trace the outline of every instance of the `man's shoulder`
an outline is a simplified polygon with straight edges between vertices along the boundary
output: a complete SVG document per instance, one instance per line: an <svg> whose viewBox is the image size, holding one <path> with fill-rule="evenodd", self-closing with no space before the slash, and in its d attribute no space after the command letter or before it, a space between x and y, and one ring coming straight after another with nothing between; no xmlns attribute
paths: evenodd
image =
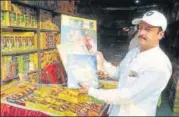
<svg viewBox="0 0 179 117"><path fill-rule="evenodd" d="M128 51L127 55L132 55L138 52L140 52L140 51L139 47L136 47L134 48L129 51Z"/></svg>
<svg viewBox="0 0 179 117"><path fill-rule="evenodd" d="M163 61L171 63L169 58L164 51L160 48L158 52L158 56L160 61L163 60Z"/></svg>
<svg viewBox="0 0 179 117"><path fill-rule="evenodd" d="M155 61L154 64L155 62L155 66L156 68L167 69L171 71L172 70L172 66L171 62L169 58L162 49L159 49L156 54L154 59L151 60Z"/></svg>

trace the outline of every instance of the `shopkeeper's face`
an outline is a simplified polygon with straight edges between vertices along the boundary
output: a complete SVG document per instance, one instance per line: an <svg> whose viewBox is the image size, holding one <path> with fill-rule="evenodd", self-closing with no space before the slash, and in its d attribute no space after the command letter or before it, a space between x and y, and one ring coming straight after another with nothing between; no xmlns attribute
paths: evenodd
<svg viewBox="0 0 179 117"><path fill-rule="evenodd" d="M147 50L151 48L156 47L159 43L159 42L163 36L164 32L163 34L163 30L162 32L159 27L155 27L143 21L141 21L138 28L137 36L139 44L142 50Z"/></svg>

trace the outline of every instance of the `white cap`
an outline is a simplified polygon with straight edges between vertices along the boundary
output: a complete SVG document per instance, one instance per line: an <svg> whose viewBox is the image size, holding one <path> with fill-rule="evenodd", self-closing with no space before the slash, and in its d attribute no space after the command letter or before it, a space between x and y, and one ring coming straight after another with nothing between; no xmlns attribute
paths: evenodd
<svg viewBox="0 0 179 117"><path fill-rule="evenodd" d="M167 20L165 16L161 13L157 11L153 10L146 12L143 16L142 18L137 18L132 21L133 22L131 23L135 25L140 23L140 21L143 21L153 26L157 26L162 28L163 31L165 31L167 27Z"/></svg>

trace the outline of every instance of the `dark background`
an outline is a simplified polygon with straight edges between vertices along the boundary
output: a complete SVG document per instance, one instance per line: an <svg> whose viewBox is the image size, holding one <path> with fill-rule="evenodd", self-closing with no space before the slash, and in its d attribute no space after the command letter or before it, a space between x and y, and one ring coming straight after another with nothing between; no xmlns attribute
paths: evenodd
<svg viewBox="0 0 179 117"><path fill-rule="evenodd" d="M163 13L167 17L168 23L168 27L166 31L164 39L161 42L161 47L169 57L170 58L172 62L174 62L178 63L179 55L179 1L177 0L139 0L139 3L136 3L136 0L77 0L76 2L75 0L76 12L77 14L84 17L93 19L97 20L98 26L98 33L97 31L98 39L98 50L103 52L104 55L107 60L111 62L120 62L128 51L129 41L130 43L131 38L128 37L127 32L122 31L122 28L132 26L131 22L135 17L139 17L143 15L146 11L155 9Z"/></svg>

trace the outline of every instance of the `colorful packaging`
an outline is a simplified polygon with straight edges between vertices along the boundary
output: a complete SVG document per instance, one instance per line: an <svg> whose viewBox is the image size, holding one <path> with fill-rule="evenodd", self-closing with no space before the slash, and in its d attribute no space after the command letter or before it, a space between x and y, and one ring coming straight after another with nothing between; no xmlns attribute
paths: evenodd
<svg viewBox="0 0 179 117"><path fill-rule="evenodd" d="M7 80L11 78L12 78L13 74L12 73L12 66L11 68L12 57L10 56L5 56L4 59L5 59L4 64L4 77L1 79L6 80Z"/></svg>
<svg viewBox="0 0 179 117"><path fill-rule="evenodd" d="M17 26L21 27L25 27L25 15L23 14L17 13Z"/></svg>
<svg viewBox="0 0 179 117"><path fill-rule="evenodd" d="M7 11L1 11L1 26L9 26L9 12Z"/></svg>
<svg viewBox="0 0 179 117"><path fill-rule="evenodd" d="M34 36L34 48L37 49L38 48L37 43L37 33L35 33ZM41 43L41 42L40 41L40 43Z"/></svg>
<svg viewBox="0 0 179 117"><path fill-rule="evenodd" d="M7 43L6 40L7 42L6 36L1 35L1 51L4 52L7 50Z"/></svg>
<svg viewBox="0 0 179 117"><path fill-rule="evenodd" d="M38 20L37 22L37 17L36 16L32 16L32 26L33 28L37 28Z"/></svg>
<svg viewBox="0 0 179 117"><path fill-rule="evenodd" d="M22 55L23 63L23 72L28 72L29 70L29 64L30 60L29 59L29 55Z"/></svg>
<svg viewBox="0 0 179 117"><path fill-rule="evenodd" d="M21 51L22 47L22 43L21 36L15 36L15 51Z"/></svg>
<svg viewBox="0 0 179 117"><path fill-rule="evenodd" d="M10 23L10 26L17 26L17 14L15 12L11 12L9 13L10 17L9 19Z"/></svg>
<svg viewBox="0 0 179 117"><path fill-rule="evenodd" d="M1 3L1 8L0 6L1 10L10 11L11 9L11 0L2 0Z"/></svg>
<svg viewBox="0 0 179 117"><path fill-rule="evenodd" d="M5 56L2 56L1 63L2 61L2 65L1 65L3 69L1 69L1 76L2 80L5 79L6 73L6 69L4 69L5 67Z"/></svg>
<svg viewBox="0 0 179 117"><path fill-rule="evenodd" d="M19 73L23 73L23 69L24 63L23 65L23 60L22 56L18 56L18 69Z"/></svg>
<svg viewBox="0 0 179 117"><path fill-rule="evenodd" d="M4 52L10 51L7 49L9 49L9 45L8 40L9 37L7 36L5 36L3 37L4 41Z"/></svg>
<svg viewBox="0 0 179 117"><path fill-rule="evenodd" d="M55 39L56 44L60 44L61 42L60 38L60 34L56 34L56 39L55 37L56 41ZM56 45L55 46L56 48Z"/></svg>
<svg viewBox="0 0 179 117"><path fill-rule="evenodd" d="M28 43L27 46L29 50L34 50L35 49L34 36L28 36L27 39Z"/></svg>
<svg viewBox="0 0 179 117"><path fill-rule="evenodd" d="M9 51L14 52L15 50L14 51L15 47L15 40L13 35L9 37Z"/></svg>
<svg viewBox="0 0 179 117"><path fill-rule="evenodd" d="M35 69L39 68L38 67L38 54L36 53L32 54L30 54L29 57L30 62L33 63Z"/></svg>
<svg viewBox="0 0 179 117"><path fill-rule="evenodd" d="M7 48L10 53L12 50L12 45L11 36L7 36Z"/></svg>
<svg viewBox="0 0 179 117"><path fill-rule="evenodd" d="M12 59L12 74L15 76L19 75L18 74L18 56L13 56Z"/></svg>
<svg viewBox="0 0 179 117"><path fill-rule="evenodd" d="M44 10L40 10L40 28L43 29L52 29L52 24L51 26L52 22L52 16L51 12L46 11Z"/></svg>
<svg viewBox="0 0 179 117"><path fill-rule="evenodd" d="M35 38L34 33L35 32L3 32L1 36L2 38L2 51L5 52L14 52L21 51L34 50L37 42L36 41L34 38Z"/></svg>
<svg viewBox="0 0 179 117"><path fill-rule="evenodd" d="M47 41L47 36L45 32L41 32L40 35L40 41L41 39L40 43L41 41L40 46L41 49L46 49L47 47L47 43L46 39Z"/></svg>
<svg viewBox="0 0 179 117"><path fill-rule="evenodd" d="M25 15L24 14L20 14L20 25L18 26L25 27L26 24L25 19Z"/></svg>
<svg viewBox="0 0 179 117"><path fill-rule="evenodd" d="M29 15L25 15L26 22L25 26L31 28L32 26L32 17Z"/></svg>

